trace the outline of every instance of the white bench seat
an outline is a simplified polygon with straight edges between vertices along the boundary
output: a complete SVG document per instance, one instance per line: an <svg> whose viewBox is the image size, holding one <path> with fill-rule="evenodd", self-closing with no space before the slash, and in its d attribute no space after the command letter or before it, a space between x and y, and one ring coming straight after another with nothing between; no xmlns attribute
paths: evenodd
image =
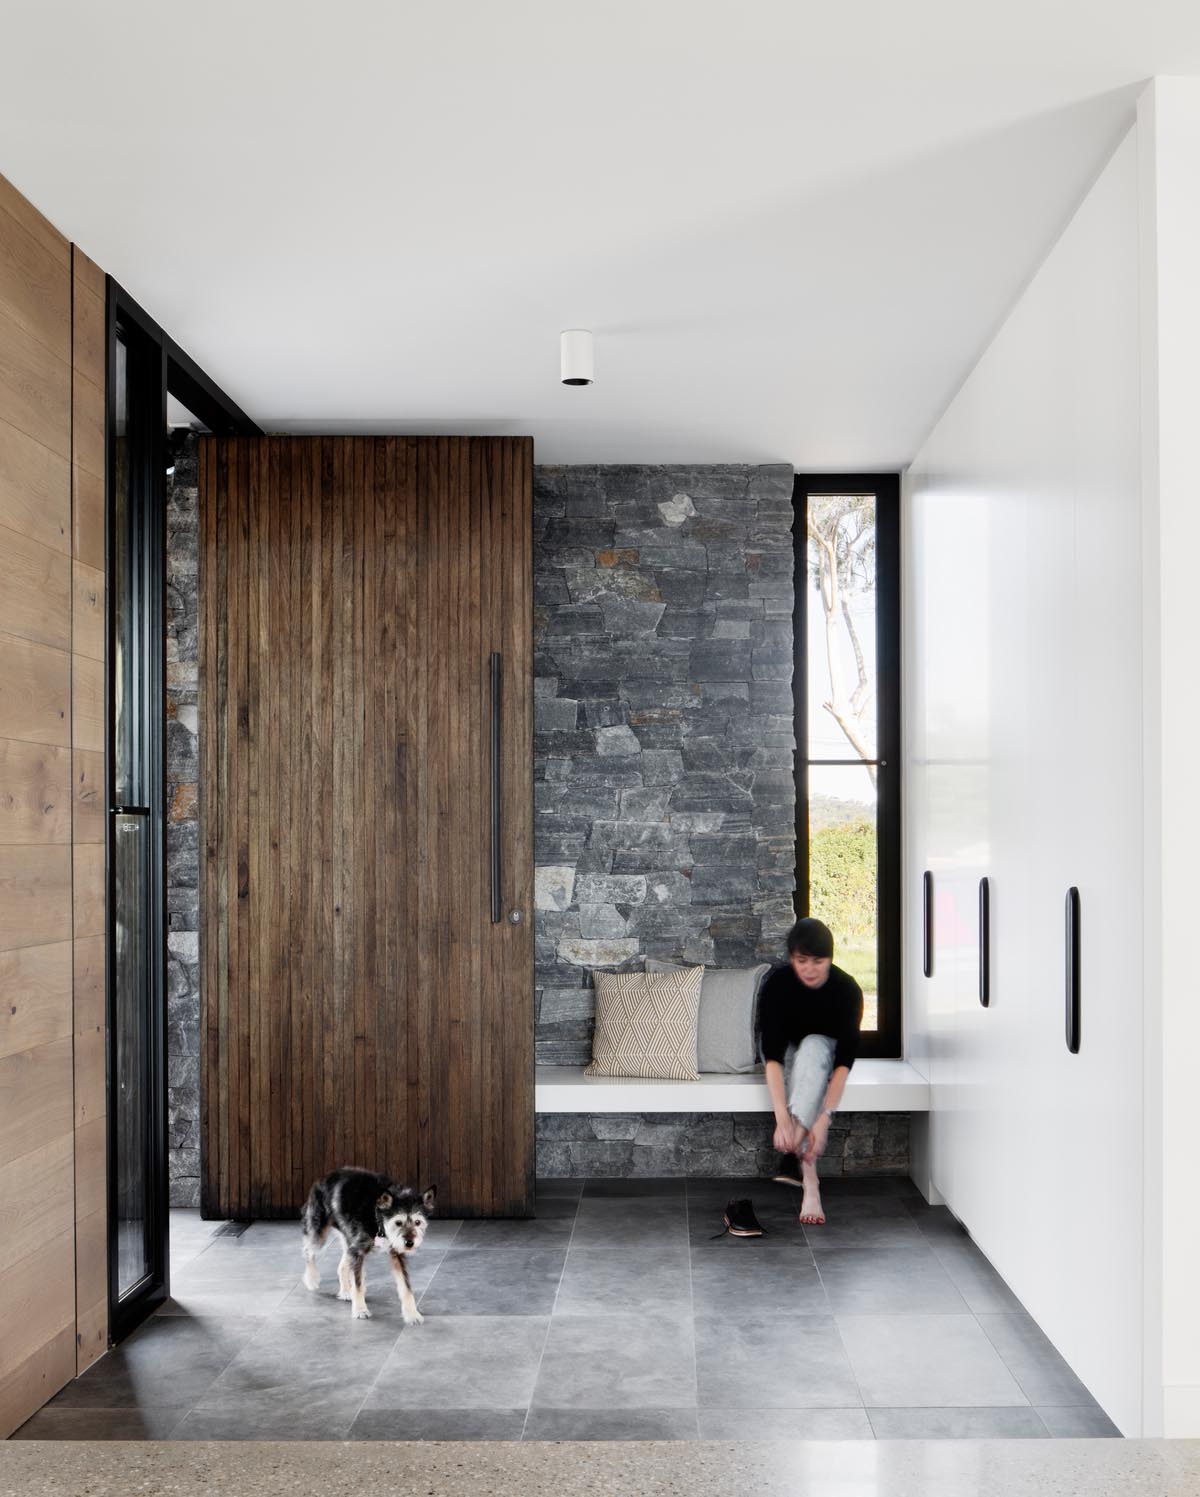
<svg viewBox="0 0 1200 1497"><path fill-rule="evenodd" d="M762 1075L702 1073L698 1082L586 1076L582 1067L540 1066L536 1068L535 1109L537 1113L769 1112L772 1108ZM839 1110L869 1112L928 1112L931 1106L928 1081L906 1060L859 1059L852 1068Z"/></svg>

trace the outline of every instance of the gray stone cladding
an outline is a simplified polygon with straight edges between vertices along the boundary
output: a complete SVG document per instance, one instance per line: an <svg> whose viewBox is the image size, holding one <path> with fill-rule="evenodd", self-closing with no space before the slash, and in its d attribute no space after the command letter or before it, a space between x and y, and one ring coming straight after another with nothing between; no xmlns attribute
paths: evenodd
<svg viewBox="0 0 1200 1497"><path fill-rule="evenodd" d="M198 1207L200 1186L199 1121L199 1026L200 1004L198 936L198 488L196 441L192 436L177 456L167 492L166 649L167 895L168 926L167 1005L168 1154L171 1206Z"/></svg>
<svg viewBox="0 0 1200 1497"><path fill-rule="evenodd" d="M647 956L730 968L781 958L793 911L794 869L792 468L776 466L541 466L534 476L535 788L535 914L538 1060L545 1064L582 1064L591 1058L592 969L639 969Z"/></svg>
<svg viewBox="0 0 1200 1497"><path fill-rule="evenodd" d="M761 1113L729 1114L561 1114L539 1114L536 1129L537 1174L541 1177L770 1177L779 1158L772 1145L773 1119ZM831 1123L827 1149L818 1166L822 1177L909 1173L909 1114L855 1112L840 1115Z"/></svg>

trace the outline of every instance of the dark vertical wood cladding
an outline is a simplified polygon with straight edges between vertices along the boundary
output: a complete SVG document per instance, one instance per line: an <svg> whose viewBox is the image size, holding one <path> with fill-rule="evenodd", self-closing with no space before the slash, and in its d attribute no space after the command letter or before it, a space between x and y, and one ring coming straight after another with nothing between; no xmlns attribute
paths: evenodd
<svg viewBox="0 0 1200 1497"><path fill-rule="evenodd" d="M338 438L208 438L201 443L202 953L202 1109L204 1210L209 1216L269 1216L295 1213L313 1179L340 1163L362 1163L418 1185L437 1183L443 1209L465 1215L526 1215L533 1208L532 445L530 439ZM501 923L491 921L489 823L490 655L503 653Z"/></svg>

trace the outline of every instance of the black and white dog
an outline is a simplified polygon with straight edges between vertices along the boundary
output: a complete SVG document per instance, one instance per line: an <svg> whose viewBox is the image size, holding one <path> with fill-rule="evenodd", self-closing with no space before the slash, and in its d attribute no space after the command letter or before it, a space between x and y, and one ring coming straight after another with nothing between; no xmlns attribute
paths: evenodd
<svg viewBox="0 0 1200 1497"><path fill-rule="evenodd" d="M310 1291L317 1291L320 1280L316 1258L331 1229L339 1232L344 1247L338 1269L340 1299L351 1301L353 1319L371 1318L365 1300L364 1261L379 1237L389 1246L391 1265L406 1325L418 1324L424 1319L418 1311L407 1272L406 1257L421 1245L437 1191L432 1186L421 1194L390 1182L387 1177L359 1168L347 1167L336 1170L312 1186L303 1214L304 1283Z"/></svg>

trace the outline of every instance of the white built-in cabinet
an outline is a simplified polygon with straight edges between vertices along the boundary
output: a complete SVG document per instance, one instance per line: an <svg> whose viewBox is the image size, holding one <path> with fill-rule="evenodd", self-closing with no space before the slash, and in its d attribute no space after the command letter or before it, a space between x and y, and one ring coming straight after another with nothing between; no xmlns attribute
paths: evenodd
<svg viewBox="0 0 1200 1497"><path fill-rule="evenodd" d="M906 948L905 1000L908 1055L933 1083L929 1172L932 1183L1111 1417L1129 1435L1141 1431L1142 872L1138 254L1136 142L1129 134L909 470L905 490ZM1082 918L1082 1045L1072 1056L1065 1043L1065 896L1072 884L1080 890ZM991 1007L978 999L978 880L991 882ZM935 876L934 972L922 975L921 878L926 868Z"/></svg>

